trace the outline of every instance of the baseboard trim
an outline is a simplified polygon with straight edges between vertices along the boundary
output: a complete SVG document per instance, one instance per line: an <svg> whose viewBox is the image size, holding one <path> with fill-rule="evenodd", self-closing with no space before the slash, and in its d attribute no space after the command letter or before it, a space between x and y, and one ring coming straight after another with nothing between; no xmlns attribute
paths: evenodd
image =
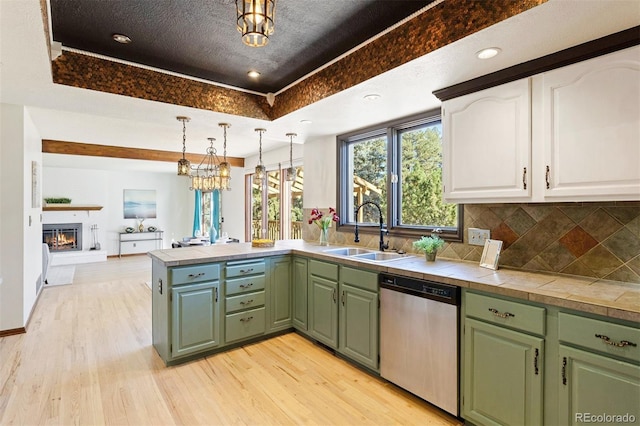
<svg viewBox="0 0 640 426"><path fill-rule="evenodd" d="M26 328L24 327L20 327L20 328L4 330L0 330L0 337L4 337L13 335L22 334L26 333Z"/></svg>

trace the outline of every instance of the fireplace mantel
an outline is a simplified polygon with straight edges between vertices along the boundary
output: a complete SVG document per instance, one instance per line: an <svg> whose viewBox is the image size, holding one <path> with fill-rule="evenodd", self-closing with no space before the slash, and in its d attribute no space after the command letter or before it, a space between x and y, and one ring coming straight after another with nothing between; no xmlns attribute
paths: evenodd
<svg viewBox="0 0 640 426"><path fill-rule="evenodd" d="M95 205L80 205L62 204L58 205L52 204L48 204L50 205L43 206L42 210L45 211L97 211L102 210L103 206Z"/></svg>

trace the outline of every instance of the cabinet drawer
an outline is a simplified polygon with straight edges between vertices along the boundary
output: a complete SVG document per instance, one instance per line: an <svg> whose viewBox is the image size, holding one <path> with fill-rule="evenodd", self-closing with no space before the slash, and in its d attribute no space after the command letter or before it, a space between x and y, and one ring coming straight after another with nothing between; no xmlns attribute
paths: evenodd
<svg viewBox="0 0 640 426"><path fill-rule="evenodd" d="M226 308L225 312L228 313L251 308L259 307L264 305L265 301L265 291L261 291L253 293L245 294L236 296L226 297Z"/></svg>
<svg viewBox="0 0 640 426"><path fill-rule="evenodd" d="M355 269L354 268L342 267L341 272L341 277L340 281L343 283L347 283L350 285L374 292L378 293L378 274L372 272Z"/></svg>
<svg viewBox="0 0 640 426"><path fill-rule="evenodd" d="M226 296L230 295L256 291L265 289L265 276L263 273L262 275L246 277L247 278L227 279L226 282Z"/></svg>
<svg viewBox="0 0 640 426"><path fill-rule="evenodd" d="M226 277L229 278L236 277L240 277L257 274L263 274L266 268L264 259L260 259L255 261L249 262L245 261L241 262L228 262L226 266Z"/></svg>
<svg viewBox="0 0 640 426"><path fill-rule="evenodd" d="M230 342L262 334L265 332L265 327L266 323L265 318L265 307L254 309L233 314L226 315L225 327L226 335L226 342Z"/></svg>
<svg viewBox="0 0 640 426"><path fill-rule="evenodd" d="M338 265L319 261L314 260L310 260L308 266L310 274L317 276L323 277L334 281L338 279Z"/></svg>
<svg viewBox="0 0 640 426"><path fill-rule="evenodd" d="M522 303L514 302L467 292L466 297L465 314L491 323L507 326L519 330L539 335L545 335L545 308L530 306Z"/></svg>
<svg viewBox="0 0 640 426"><path fill-rule="evenodd" d="M189 266L183 267L171 268L169 273L172 285L176 285L192 283L204 281L218 280L220 277L220 268L218 264L207 264L205 265Z"/></svg>
<svg viewBox="0 0 640 426"><path fill-rule="evenodd" d="M622 357L630 360L636 362L640 359L640 329L619 324L609 322L605 320L594 319L560 312L558 316L559 326L559 340L568 343L597 351Z"/></svg>

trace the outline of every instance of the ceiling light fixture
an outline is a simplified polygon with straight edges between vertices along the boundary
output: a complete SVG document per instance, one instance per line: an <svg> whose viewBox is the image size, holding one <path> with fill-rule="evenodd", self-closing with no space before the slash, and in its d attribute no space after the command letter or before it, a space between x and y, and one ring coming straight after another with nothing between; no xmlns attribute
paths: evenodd
<svg viewBox="0 0 640 426"><path fill-rule="evenodd" d="M210 192L216 189L228 189L228 180L226 181L227 185L226 187L224 186L220 171L220 165L221 163L217 155L216 149L213 146L213 142L217 139L210 137L212 138L207 138L211 144L206 150L206 154L198 166L192 169L190 190L199 190L203 192Z"/></svg>
<svg viewBox="0 0 640 426"><path fill-rule="evenodd" d="M295 133L287 133L286 136L290 138L290 166L286 171L286 181L292 182L295 181L297 172L295 167L293 167L292 156L293 137L295 137L298 135Z"/></svg>
<svg viewBox="0 0 640 426"><path fill-rule="evenodd" d="M226 151L227 143L227 129L232 126L228 123L219 123L218 125L224 129L223 157L223 161L219 165L219 172L221 184L221 189L230 190L230 178L231 170L230 165L227 161Z"/></svg>
<svg viewBox="0 0 640 426"><path fill-rule="evenodd" d="M182 158L178 162L178 176L190 176L190 168L191 166L190 161L185 158L186 146L186 122L190 121L190 118L185 116L179 116L175 118L183 123L183 141Z"/></svg>
<svg viewBox="0 0 640 426"><path fill-rule="evenodd" d="M123 44L127 44L131 43L131 39L127 36L122 34L117 34L117 33L112 35L112 39L117 42Z"/></svg>
<svg viewBox="0 0 640 426"><path fill-rule="evenodd" d="M368 101L374 101L380 99L381 96L378 94L369 94L364 96L364 99Z"/></svg>
<svg viewBox="0 0 640 426"><path fill-rule="evenodd" d="M259 133L259 160L258 164L255 168L254 181L257 184L262 184L266 179L266 169L262 161L262 134L267 130L263 128L256 128L255 131Z"/></svg>
<svg viewBox="0 0 640 426"><path fill-rule="evenodd" d="M247 75L251 78L256 78L260 77L261 74L257 71L253 70L251 70L247 72Z"/></svg>
<svg viewBox="0 0 640 426"><path fill-rule="evenodd" d="M312 124L312 121L307 119L303 119L299 121L301 122L299 123L304 124Z"/></svg>
<svg viewBox="0 0 640 426"><path fill-rule="evenodd" d="M252 47L263 47L269 42L269 36L274 32L274 22L275 0L236 0L237 18L237 29L242 35L242 39L245 44Z"/></svg>
<svg viewBox="0 0 640 426"><path fill-rule="evenodd" d="M501 49L496 47L492 47L490 48L482 49L476 53L477 58L482 59L489 59L494 57L500 53Z"/></svg>

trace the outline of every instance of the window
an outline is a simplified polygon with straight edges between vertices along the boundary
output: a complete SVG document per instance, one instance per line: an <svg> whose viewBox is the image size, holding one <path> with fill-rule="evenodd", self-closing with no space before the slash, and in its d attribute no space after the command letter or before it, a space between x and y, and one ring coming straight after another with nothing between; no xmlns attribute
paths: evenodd
<svg viewBox="0 0 640 426"><path fill-rule="evenodd" d="M251 215L247 223L247 235L250 235L250 239L268 238L272 240L302 238L302 196L304 180L302 167L298 165L296 176L293 182L285 181L286 169L268 170L266 181L262 184L256 184L253 180L253 174L246 175L246 185L249 190L247 194L247 201L250 206Z"/></svg>
<svg viewBox="0 0 640 426"><path fill-rule="evenodd" d="M339 204L339 215L342 219L340 226L354 226L356 221L376 230L379 225L378 210L372 206L363 206L355 217L355 208L368 201L373 201L381 207L385 224L391 235L408 237L426 235L439 229L442 238L452 241L462 241L462 209L460 205L444 203L442 199L442 127L438 111L378 126L349 134L338 136Z"/></svg>

